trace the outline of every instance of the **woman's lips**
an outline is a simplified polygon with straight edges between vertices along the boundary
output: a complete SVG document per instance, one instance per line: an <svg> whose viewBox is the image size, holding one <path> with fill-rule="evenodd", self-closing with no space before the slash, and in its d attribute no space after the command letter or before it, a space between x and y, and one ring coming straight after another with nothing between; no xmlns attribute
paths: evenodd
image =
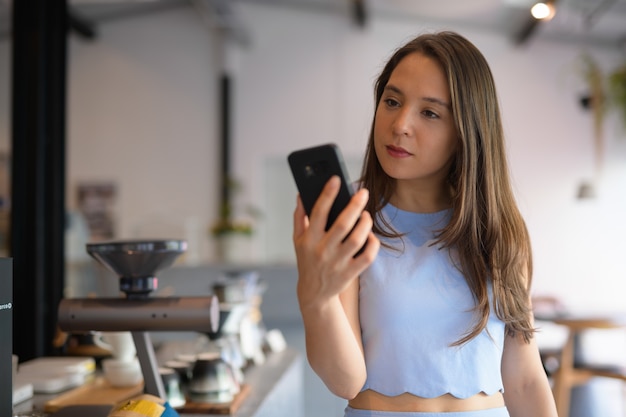
<svg viewBox="0 0 626 417"><path fill-rule="evenodd" d="M396 158L405 158L411 156L412 154L400 147L396 147L391 145L387 145L386 148L387 151L390 156Z"/></svg>

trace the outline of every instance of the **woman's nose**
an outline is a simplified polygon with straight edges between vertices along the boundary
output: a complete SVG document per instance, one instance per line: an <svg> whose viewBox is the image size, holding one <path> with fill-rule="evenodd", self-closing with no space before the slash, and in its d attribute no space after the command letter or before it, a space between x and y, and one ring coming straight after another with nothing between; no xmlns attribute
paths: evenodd
<svg viewBox="0 0 626 417"><path fill-rule="evenodd" d="M414 127L414 121L410 109L405 108L397 113L392 126L393 132L396 135L405 136L409 136L412 134Z"/></svg>

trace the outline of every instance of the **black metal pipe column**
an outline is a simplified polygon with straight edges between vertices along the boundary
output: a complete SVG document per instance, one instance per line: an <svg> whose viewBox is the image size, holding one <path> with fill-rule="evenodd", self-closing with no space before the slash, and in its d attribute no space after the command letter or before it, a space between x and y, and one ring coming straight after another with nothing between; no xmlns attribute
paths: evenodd
<svg viewBox="0 0 626 417"><path fill-rule="evenodd" d="M67 46L67 0L21 0L13 2L12 73L12 196L10 252L14 262L14 348L21 361L53 354L55 350L53 344L57 322L57 309L63 293L64 277L65 183L66 64Z"/></svg>
<svg viewBox="0 0 626 417"><path fill-rule="evenodd" d="M224 72L220 78L220 107L221 125L220 123L221 164L220 168L221 184L220 217L231 215L231 182L232 180L230 171L231 171L230 161L231 157L230 141L231 113L231 80L228 73Z"/></svg>

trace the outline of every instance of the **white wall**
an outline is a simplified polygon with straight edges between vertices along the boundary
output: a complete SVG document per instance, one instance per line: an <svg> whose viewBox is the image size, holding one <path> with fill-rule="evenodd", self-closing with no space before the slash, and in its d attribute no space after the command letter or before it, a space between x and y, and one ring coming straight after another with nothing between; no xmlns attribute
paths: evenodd
<svg viewBox="0 0 626 417"><path fill-rule="evenodd" d="M76 207L74 188L79 182L98 181L114 181L119 185L116 222L119 237L185 237L185 224L206 222L215 212L219 168L216 148L218 129L216 108L218 104L217 73L210 34L192 9L185 8L136 18L130 18L100 25L100 38L94 42L85 42L73 36L70 49L68 120L68 207Z"/></svg>
<svg viewBox="0 0 626 417"><path fill-rule="evenodd" d="M192 9L181 9L104 23L99 27L100 36L93 44L72 38L70 49L68 144L68 207L74 207L72 188L81 181L114 180L120 185L118 205L118 238L135 237L143 226L143 233L190 236L184 225L194 224L202 245L194 247L202 260L210 261L214 254L205 230L217 214L218 184L217 65L211 33ZM266 214L256 244L256 254L262 261L293 262L290 237L295 191L284 159L291 150L327 141L339 142L347 158L356 165L362 156L371 119L374 80L390 52L414 34L435 28L418 22L374 18L366 30L356 29L346 16L265 7L248 4L236 4L253 40L248 47L236 46L231 50L234 85L234 170L245 186L241 201L255 204ZM535 259L535 291L559 294L568 303L585 309L622 308L626 265L622 260L626 230L626 136L612 115L607 122L605 170L596 200L576 200L578 183L593 174L592 117L577 104L584 89L575 65L583 48L570 44L542 42L538 37L522 48L486 33L453 28L472 39L489 59L499 88L516 191L533 240ZM7 81L9 47L0 42L0 147L9 142ZM596 50L592 52L606 70L614 67L620 57L616 51Z"/></svg>

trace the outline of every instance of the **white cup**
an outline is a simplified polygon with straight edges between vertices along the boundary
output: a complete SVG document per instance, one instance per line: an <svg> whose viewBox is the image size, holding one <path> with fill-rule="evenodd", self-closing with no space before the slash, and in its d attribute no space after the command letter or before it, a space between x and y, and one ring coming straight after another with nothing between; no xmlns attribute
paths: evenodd
<svg viewBox="0 0 626 417"><path fill-rule="evenodd" d="M137 385L139 383L143 380L143 374L138 359L134 358L130 360L124 360L113 358L102 359L102 368L105 379L114 387L125 387Z"/></svg>
<svg viewBox="0 0 626 417"><path fill-rule="evenodd" d="M113 358L123 361L131 361L136 355L136 349L131 332L126 331L124 332L99 332L94 335L94 343L98 346L111 352Z"/></svg>

